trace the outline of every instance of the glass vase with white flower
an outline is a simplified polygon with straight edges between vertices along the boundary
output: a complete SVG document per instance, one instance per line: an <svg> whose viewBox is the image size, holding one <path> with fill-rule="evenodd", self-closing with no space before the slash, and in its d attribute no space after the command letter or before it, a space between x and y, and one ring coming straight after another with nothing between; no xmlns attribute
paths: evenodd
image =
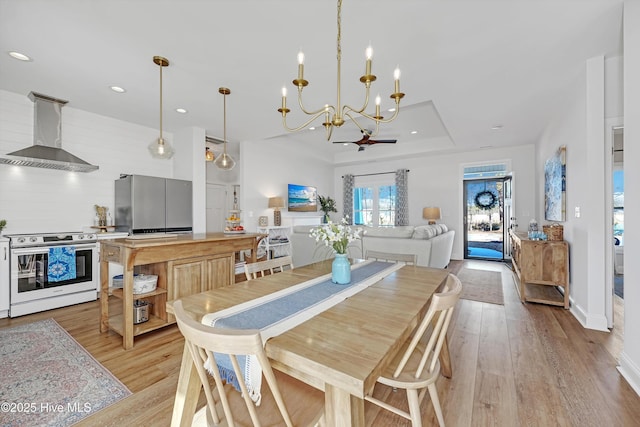
<svg viewBox="0 0 640 427"><path fill-rule="evenodd" d="M312 229L310 233L310 237L327 247L331 248L335 253L335 257L332 266L332 282L339 284L346 284L350 283L350 264L347 258L347 250L350 244L360 238L360 234L358 230L354 230L349 224L347 218L343 218L339 224L334 223L330 221L326 224L321 225Z"/></svg>

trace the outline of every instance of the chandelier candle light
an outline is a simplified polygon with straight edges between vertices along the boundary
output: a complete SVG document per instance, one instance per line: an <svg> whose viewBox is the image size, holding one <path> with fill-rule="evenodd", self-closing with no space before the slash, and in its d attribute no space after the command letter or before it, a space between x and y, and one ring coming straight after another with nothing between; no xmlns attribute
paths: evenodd
<svg viewBox="0 0 640 427"><path fill-rule="evenodd" d="M286 87L282 87L282 105L278 110L282 115L284 129L292 132L302 130L319 117L324 116L323 126L325 127L327 142L331 137L333 128L342 126L347 118L353 121L360 130L371 137L377 135L380 123L388 123L394 120L398 115L400 107L400 100L405 96L400 91L400 71L397 67L394 73L394 93L389 97L394 99L396 104L393 116L387 119L380 115L381 100L379 95L375 100L376 106L374 115L368 114L364 111L369 104L371 83L376 80L376 76L372 74L372 60L373 50L370 45L366 50L365 74L359 78L365 86L365 98L362 108L354 108L348 105L341 105L341 16L342 0L338 0L337 6L337 101L335 105L327 104L315 111L309 111L304 107L302 99L302 91L309 83L304 77L304 53L298 52L298 74L297 79L293 80L293 84L298 88L298 102L301 110L306 114L312 116L309 120L297 127L291 128L287 125L286 116L291 111L287 106L286 102L287 92ZM364 128L353 115L358 115L375 122L375 128L373 132Z"/></svg>

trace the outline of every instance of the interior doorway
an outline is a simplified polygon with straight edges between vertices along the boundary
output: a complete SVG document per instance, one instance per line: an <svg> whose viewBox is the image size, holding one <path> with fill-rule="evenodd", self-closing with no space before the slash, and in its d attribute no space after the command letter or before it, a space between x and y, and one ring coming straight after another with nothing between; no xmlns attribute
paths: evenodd
<svg viewBox="0 0 640 427"><path fill-rule="evenodd" d="M226 188L224 185L208 183L206 185L206 232L222 232L224 228L226 192Z"/></svg>
<svg viewBox="0 0 640 427"><path fill-rule="evenodd" d="M621 118L611 120L606 124L609 130L606 134L606 147L611 156L605 159L606 208L607 254L605 265L605 313L608 327L613 331L618 329L624 317L624 249L625 243L624 220L624 129Z"/></svg>

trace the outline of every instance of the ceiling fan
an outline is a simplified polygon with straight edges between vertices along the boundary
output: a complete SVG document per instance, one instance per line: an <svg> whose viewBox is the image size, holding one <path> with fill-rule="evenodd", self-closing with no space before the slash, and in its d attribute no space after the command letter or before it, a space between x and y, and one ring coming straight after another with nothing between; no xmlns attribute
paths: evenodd
<svg viewBox="0 0 640 427"><path fill-rule="evenodd" d="M342 144L353 143L359 146L358 151L365 151L365 146L380 143L396 143L397 141L396 139L382 140L377 140L371 139L371 131L360 130L363 135L361 139L357 141L334 141L335 144Z"/></svg>

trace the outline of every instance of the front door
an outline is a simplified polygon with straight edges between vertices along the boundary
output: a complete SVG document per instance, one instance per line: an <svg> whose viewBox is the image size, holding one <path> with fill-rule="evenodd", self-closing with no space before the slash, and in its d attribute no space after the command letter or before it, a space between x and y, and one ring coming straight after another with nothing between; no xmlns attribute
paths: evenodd
<svg viewBox="0 0 640 427"><path fill-rule="evenodd" d="M464 239L464 257L468 259L504 260L504 220L505 216L504 207L504 178L495 178L491 179L464 180L464 216L465 220Z"/></svg>

